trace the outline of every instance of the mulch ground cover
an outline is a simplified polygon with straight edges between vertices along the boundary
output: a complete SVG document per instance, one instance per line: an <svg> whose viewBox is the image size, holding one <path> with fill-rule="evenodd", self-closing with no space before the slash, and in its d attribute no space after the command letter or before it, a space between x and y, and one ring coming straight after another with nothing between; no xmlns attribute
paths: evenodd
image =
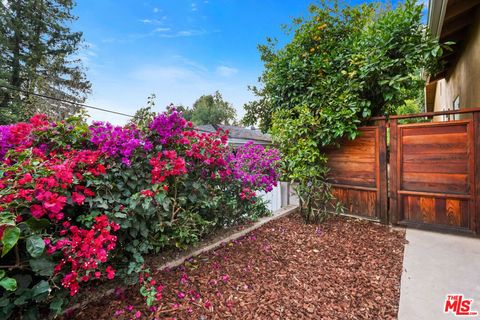
<svg viewBox="0 0 480 320"><path fill-rule="evenodd" d="M305 225L298 215L292 215L268 223L239 240L227 243L217 249L191 259L175 269L155 271L153 276L157 284L164 285L163 298L152 308L148 308L137 286L116 290L115 294L90 304L81 310L75 310L74 319L275 319L397 319L399 289L405 239L403 231L395 231L378 224L341 217L335 217L320 225Z"/></svg>

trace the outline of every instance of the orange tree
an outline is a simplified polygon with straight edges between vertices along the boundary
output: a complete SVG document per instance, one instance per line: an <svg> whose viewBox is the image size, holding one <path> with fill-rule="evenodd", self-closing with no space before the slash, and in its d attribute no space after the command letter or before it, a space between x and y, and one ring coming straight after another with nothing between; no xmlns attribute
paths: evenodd
<svg viewBox="0 0 480 320"><path fill-rule="evenodd" d="M428 31L421 21L423 6L409 0L392 10L383 8L378 4L365 4L357 6L340 5L323 1L319 6L311 5L309 18L295 20L289 31L293 34L292 41L281 48L276 48L276 42L269 39L267 44L259 46L265 68L261 78L262 88L252 88L259 99L245 105L246 115L242 122L249 124L258 123L264 132L270 130L283 155L283 164L286 177L298 182L300 198L306 206L305 217L307 221L318 221L322 214L329 210L328 205L331 201L326 182L327 177L326 156L319 150L325 146L334 144L342 137L354 138L358 135L357 127L371 116L392 114L408 98L415 97L424 84L420 75L423 68L434 71L438 64L438 58L442 53L442 46L428 35Z"/></svg>

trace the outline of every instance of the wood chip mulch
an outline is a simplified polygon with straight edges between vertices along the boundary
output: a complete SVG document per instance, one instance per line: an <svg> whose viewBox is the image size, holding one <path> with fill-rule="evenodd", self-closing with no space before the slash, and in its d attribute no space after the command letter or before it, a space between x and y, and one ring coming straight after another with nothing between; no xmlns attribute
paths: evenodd
<svg viewBox="0 0 480 320"><path fill-rule="evenodd" d="M146 306L137 286L126 289L118 289L114 295L91 304L71 316L76 319L317 319L397 319L405 235L403 231L392 230L386 226L344 217L335 217L320 225L305 225L298 215L291 215L268 223L241 239L228 243L215 250L193 258L174 270L158 270L154 275L156 282L164 286L163 297L152 309Z"/></svg>

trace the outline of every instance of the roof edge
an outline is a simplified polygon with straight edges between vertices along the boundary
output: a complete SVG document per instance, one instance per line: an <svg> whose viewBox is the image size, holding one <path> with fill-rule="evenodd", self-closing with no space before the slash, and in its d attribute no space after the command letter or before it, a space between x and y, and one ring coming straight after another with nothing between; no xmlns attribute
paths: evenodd
<svg viewBox="0 0 480 320"><path fill-rule="evenodd" d="M429 0L428 15L428 19L427 24L432 36L436 38L440 37L442 29L446 11L448 0Z"/></svg>

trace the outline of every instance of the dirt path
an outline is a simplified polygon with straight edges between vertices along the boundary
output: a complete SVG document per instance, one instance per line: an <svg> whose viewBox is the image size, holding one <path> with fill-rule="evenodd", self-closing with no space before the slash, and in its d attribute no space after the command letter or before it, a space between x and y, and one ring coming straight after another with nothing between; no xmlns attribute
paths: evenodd
<svg viewBox="0 0 480 320"><path fill-rule="evenodd" d="M393 319L397 318L400 279L405 238L403 232L391 231L388 227L345 218L335 218L319 226L304 224L296 214L270 222L241 239L230 243L192 259L174 270L157 271L154 275L156 283L164 286L163 297L152 310L148 310L137 287L117 291L116 295L104 298L72 316L76 319L138 319L200 319Z"/></svg>

